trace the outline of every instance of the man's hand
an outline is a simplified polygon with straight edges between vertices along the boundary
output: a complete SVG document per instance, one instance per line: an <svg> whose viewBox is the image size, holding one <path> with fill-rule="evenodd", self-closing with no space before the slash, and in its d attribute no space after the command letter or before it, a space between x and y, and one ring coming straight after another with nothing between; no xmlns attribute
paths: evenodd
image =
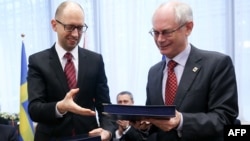
<svg viewBox="0 0 250 141"><path fill-rule="evenodd" d="M130 124L129 121L125 120L117 120L116 122L119 126L120 127L124 130L126 130Z"/></svg>
<svg viewBox="0 0 250 141"><path fill-rule="evenodd" d="M78 105L74 102L74 98L79 91L79 88L75 88L77 89L71 89L66 95L63 100L59 101L56 106L58 110L61 114L63 114L67 112L71 112L77 114L87 116L95 116L96 112L89 109L83 108Z"/></svg>
<svg viewBox="0 0 250 141"><path fill-rule="evenodd" d="M96 129L95 129L89 132L89 136L93 137L96 136L101 136L101 140L104 141L110 141L112 137L110 132L106 130L105 130L102 128L98 128Z"/></svg>
<svg viewBox="0 0 250 141"><path fill-rule="evenodd" d="M181 113L176 110L176 116L172 118L168 119L148 119L146 120L150 122L164 131L169 131L175 128L177 128L180 123Z"/></svg>
<svg viewBox="0 0 250 141"><path fill-rule="evenodd" d="M121 137L122 136L124 131L129 127L130 123L129 121L125 120L117 120L116 122L118 125L118 133Z"/></svg>
<svg viewBox="0 0 250 141"><path fill-rule="evenodd" d="M142 120L143 121L138 121L130 122L131 125L135 128L142 131L148 130L151 126L152 124L150 122Z"/></svg>

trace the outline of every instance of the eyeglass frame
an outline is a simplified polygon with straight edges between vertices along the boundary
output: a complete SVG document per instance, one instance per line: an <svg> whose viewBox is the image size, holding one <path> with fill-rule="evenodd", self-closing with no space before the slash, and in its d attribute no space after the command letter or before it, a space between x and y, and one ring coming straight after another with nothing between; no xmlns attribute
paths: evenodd
<svg viewBox="0 0 250 141"><path fill-rule="evenodd" d="M185 23L183 24L182 24L175 29L168 31L168 29L166 29L160 32L158 31L156 31L153 29L150 30L149 33L151 35L154 37L159 37L160 34L163 34L161 35L165 37L170 35L175 32L179 30L185 25L187 24ZM158 35L155 35L156 32Z"/></svg>
<svg viewBox="0 0 250 141"><path fill-rule="evenodd" d="M88 28L87 24L85 22L84 25L80 26L77 26L69 24L65 24L58 20L55 21L57 22L62 25L63 25L64 29L64 31L69 32L71 32L75 30L76 28L78 32L81 33L86 32ZM71 27L70 31L69 29L66 28L69 27L67 28ZM85 29L85 30L82 29L86 28Z"/></svg>

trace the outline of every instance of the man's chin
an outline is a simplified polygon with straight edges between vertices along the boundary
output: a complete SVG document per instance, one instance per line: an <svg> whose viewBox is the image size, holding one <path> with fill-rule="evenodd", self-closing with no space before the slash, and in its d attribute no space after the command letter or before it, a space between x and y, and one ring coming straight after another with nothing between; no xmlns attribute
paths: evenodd
<svg viewBox="0 0 250 141"><path fill-rule="evenodd" d="M160 49L160 53L163 55L167 54L168 52L168 50L164 48L165 49Z"/></svg>
<svg viewBox="0 0 250 141"><path fill-rule="evenodd" d="M68 43L69 46L75 46L79 43L75 40L69 40Z"/></svg>
<svg viewBox="0 0 250 141"><path fill-rule="evenodd" d="M75 42L73 43L69 43L68 46L69 48L73 48L77 46L77 43Z"/></svg>

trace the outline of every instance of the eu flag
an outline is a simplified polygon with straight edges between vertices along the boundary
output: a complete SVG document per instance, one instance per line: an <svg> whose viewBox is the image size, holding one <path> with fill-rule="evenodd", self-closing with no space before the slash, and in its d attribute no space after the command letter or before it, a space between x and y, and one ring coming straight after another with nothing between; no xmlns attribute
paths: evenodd
<svg viewBox="0 0 250 141"><path fill-rule="evenodd" d="M20 121L19 128L20 138L19 136L20 141L33 141L34 139L34 130L33 123L28 114L28 100L27 83L27 66L25 48L24 43L22 42L21 67L21 75L20 100Z"/></svg>

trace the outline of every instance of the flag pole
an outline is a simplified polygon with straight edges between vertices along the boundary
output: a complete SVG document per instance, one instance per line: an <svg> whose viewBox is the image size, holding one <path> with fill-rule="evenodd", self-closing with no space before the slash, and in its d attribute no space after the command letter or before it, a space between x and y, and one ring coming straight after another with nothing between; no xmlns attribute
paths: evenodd
<svg viewBox="0 0 250 141"><path fill-rule="evenodd" d="M22 33L21 35L22 39L21 59L21 74L20 93L20 103L19 122L19 141L33 141L34 139L34 129L33 122L30 118L28 112L28 100L27 81L27 63L24 43L23 39L24 41L25 34Z"/></svg>

